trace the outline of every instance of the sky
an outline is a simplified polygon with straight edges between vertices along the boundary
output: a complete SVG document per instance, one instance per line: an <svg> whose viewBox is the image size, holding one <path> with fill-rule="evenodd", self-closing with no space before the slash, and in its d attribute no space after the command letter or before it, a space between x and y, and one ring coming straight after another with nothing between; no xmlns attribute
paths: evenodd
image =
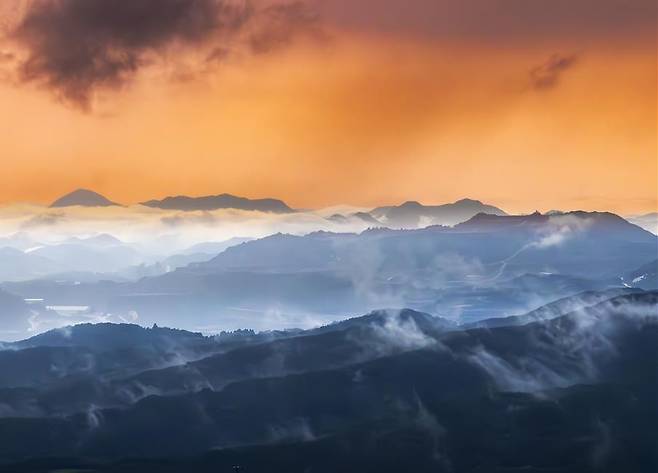
<svg viewBox="0 0 658 473"><path fill-rule="evenodd" d="M654 0L231 0L3 0L0 7L0 165L0 203L24 202L46 203L78 187L91 188L118 202L130 203L177 194L199 195L229 193L252 198L276 197L299 209L341 204L372 206L416 200L429 204L473 197L515 212L558 209L609 210L625 214L647 213L658 209L656 4Z"/></svg>

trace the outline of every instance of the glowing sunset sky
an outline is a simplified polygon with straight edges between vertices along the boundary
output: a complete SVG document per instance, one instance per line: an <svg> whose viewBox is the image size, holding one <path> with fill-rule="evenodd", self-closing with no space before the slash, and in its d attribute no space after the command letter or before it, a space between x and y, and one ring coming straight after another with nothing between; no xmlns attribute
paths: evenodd
<svg viewBox="0 0 658 473"><path fill-rule="evenodd" d="M2 172L0 202L29 201L45 203L74 188L86 186L124 203L177 194L201 195L227 192L250 197L279 197L295 207L315 207L343 203L368 206L413 199L432 204L470 196L515 211L559 209L607 209L623 213L656 211L658 186L656 109L656 0L316 0L298 1L140 0L3 0L0 10L0 116Z"/></svg>

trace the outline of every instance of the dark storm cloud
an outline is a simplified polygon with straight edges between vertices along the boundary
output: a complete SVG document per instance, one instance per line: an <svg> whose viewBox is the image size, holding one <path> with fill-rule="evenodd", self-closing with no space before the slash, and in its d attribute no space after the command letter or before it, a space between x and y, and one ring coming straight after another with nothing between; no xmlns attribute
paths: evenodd
<svg viewBox="0 0 658 473"><path fill-rule="evenodd" d="M12 37L27 49L27 57L20 66L19 75L22 81L40 83L53 90L64 100L88 108L93 92L99 87L118 88L124 84L146 63L148 53L160 51L170 45L179 44L193 45L202 43L220 32L237 31L253 13L248 4L231 3L219 0L43 0L33 3L23 19L13 32Z"/></svg>
<svg viewBox="0 0 658 473"><path fill-rule="evenodd" d="M292 3L274 4L263 9L260 20L251 33L249 42L253 53L266 53L289 44L297 35L304 34L319 39L323 38L324 34L321 29L317 12L306 3L301 1L290 2Z"/></svg>
<svg viewBox="0 0 658 473"><path fill-rule="evenodd" d="M300 38L316 40L326 38L325 30L337 34L344 30L377 35L402 35L440 43L445 41L472 42L484 46L510 45L521 48L539 44L555 47L551 42L567 43L565 47L584 48L589 40L632 47L655 47L656 19L656 0L425 0L77 0L32 0L26 4L27 12L10 35L24 50L25 55L5 62L4 69L17 70L19 82L32 82L48 88L65 101L88 109L97 90L122 88L143 67L173 45L202 46L203 64L191 66L182 76L193 78L200 72L225 62L235 49L245 46L249 53L262 54L276 50ZM540 88L554 85L562 71L558 70L532 81Z"/></svg>
<svg viewBox="0 0 658 473"><path fill-rule="evenodd" d="M90 106L94 93L100 89L118 89L130 81L138 71L171 46L189 46L207 48L206 66L210 63L220 63L232 52L233 42L245 39L252 53L264 53L288 44L299 34L313 33L319 36L318 17L307 4L299 1L285 2L262 0L33 0L22 19L9 36L25 49L27 54L18 66L18 78L21 83L32 82L45 86L66 102L87 110ZM204 70L201 65L198 71L186 70L186 76L193 77Z"/></svg>
<svg viewBox="0 0 658 473"><path fill-rule="evenodd" d="M577 60L576 55L565 55L553 54L547 61L540 65L535 67L530 70L530 78L533 87L538 90L553 88L558 84L560 77L564 72L573 67Z"/></svg>

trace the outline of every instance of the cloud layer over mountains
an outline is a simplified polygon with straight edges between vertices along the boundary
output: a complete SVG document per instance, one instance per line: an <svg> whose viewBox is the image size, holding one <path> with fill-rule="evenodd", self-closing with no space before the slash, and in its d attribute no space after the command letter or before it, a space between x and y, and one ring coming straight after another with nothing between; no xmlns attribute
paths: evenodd
<svg viewBox="0 0 658 473"><path fill-rule="evenodd" d="M454 203L435 206L425 206L416 202L408 202L400 205L371 209L360 207L340 206L314 210L295 210L279 199L248 199L227 194L201 197L178 196L131 205L116 203L93 191L79 189L56 200L48 207L25 204L0 206L0 234L8 238L15 233L23 237L29 236L35 242L50 243L63 241L71 237L82 237L108 233L128 242L149 244L155 252L160 251L159 240L172 251L206 241L217 241L235 237L262 237L276 233L305 234L317 231L358 232L375 227L404 228L420 228L431 225L455 225L468 219L481 212L503 215L505 211L472 199L463 199ZM4 245L12 246L7 239Z"/></svg>
<svg viewBox="0 0 658 473"><path fill-rule="evenodd" d="M15 321L3 338L16 338L29 331L38 332L54 326L89 321L132 321L147 325L157 323L206 332L247 327L258 329L309 327L382 307L410 308L441 315L456 321L476 321L486 317L514 315L577 292L616 288L653 289L656 285L656 236L609 212L554 212L550 214L506 215L501 209L468 199L440 206L426 206L413 202L371 210L342 208L296 211L285 206L285 213L225 209L182 211L138 205L83 206L107 203L94 194L94 200L81 205L59 207L11 206L2 209L4 235L0 240L2 290L20 299L6 316ZM225 202L221 199L181 200L186 205ZM273 200L256 201L229 197L240 206Z"/></svg>

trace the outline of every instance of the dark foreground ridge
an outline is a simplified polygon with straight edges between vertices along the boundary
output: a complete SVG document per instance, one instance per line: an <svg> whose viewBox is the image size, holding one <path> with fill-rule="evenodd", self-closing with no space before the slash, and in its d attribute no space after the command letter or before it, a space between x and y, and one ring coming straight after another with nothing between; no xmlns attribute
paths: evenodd
<svg viewBox="0 0 658 473"><path fill-rule="evenodd" d="M582 295L576 300L559 302L523 317L532 323L467 330L436 317L410 310L379 311L318 329L258 334L248 331L209 337L176 330L115 325L86 325L48 334L8 346L0 354L1 384L0 453L2 472L94 471L98 472L232 472L235 464L245 472L537 472L649 472L658 468L657 429L658 292L614 292Z"/></svg>

